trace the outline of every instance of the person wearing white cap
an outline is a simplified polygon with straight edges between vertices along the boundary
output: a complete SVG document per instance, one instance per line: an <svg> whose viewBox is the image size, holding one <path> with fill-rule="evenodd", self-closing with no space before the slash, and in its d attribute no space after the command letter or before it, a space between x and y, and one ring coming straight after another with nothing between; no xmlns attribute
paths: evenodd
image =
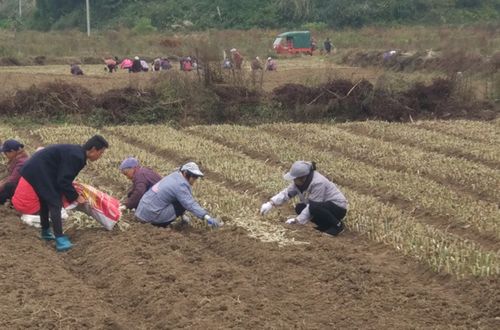
<svg viewBox="0 0 500 330"><path fill-rule="evenodd" d="M203 208L199 204L194 198L192 194L192 187L199 178L204 176L196 163L192 162L188 162L180 167L181 168L165 177L148 190L141 199L134 215L142 222L150 223L157 226L166 227L178 217L183 216L186 210L190 212L200 219L205 220L210 227L217 227L221 225L219 220L210 216L208 212Z"/></svg>
<svg viewBox="0 0 500 330"><path fill-rule="evenodd" d="M277 69L277 65L276 61L271 58L273 57L268 57L266 63L266 71L276 71Z"/></svg>
<svg viewBox="0 0 500 330"><path fill-rule="evenodd" d="M300 201L295 208L297 216L286 221L287 224L305 224L310 220L317 225L316 229L325 233L336 236L343 231L344 227L342 220L345 216L348 208L348 204L347 200L334 183L316 171L315 163L304 161L296 161L291 167L290 171L284 175L284 179L288 181L293 181L289 186L262 205L260 211L261 215L265 215L269 213L273 207L281 205L293 197L298 196Z"/></svg>
<svg viewBox="0 0 500 330"><path fill-rule="evenodd" d="M132 61L132 65L129 69L129 72L135 73L142 72L143 70L143 69L140 58L137 56L135 56L133 62Z"/></svg>
<svg viewBox="0 0 500 330"><path fill-rule="evenodd" d="M233 48L229 51L231 51L232 59L235 68L239 70L242 68L243 58L243 57L237 49Z"/></svg>

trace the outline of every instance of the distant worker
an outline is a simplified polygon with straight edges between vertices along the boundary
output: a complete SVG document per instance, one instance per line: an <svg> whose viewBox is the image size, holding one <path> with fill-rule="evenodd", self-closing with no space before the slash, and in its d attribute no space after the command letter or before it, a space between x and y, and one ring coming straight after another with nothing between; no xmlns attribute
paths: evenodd
<svg viewBox="0 0 500 330"><path fill-rule="evenodd" d="M281 205L293 197L298 196L300 201L295 208L297 217L286 220L286 224L305 224L310 220L317 225L316 229L331 235L335 236L342 232L344 228L342 221L347 212L348 203L345 197L335 184L322 175L317 171L314 163L303 161L296 161L291 167L290 171L284 175L284 179L288 181L294 181L288 187L273 197L267 202L263 204L260 211L261 215L269 213L273 207Z"/></svg>
<svg viewBox="0 0 500 330"><path fill-rule="evenodd" d="M136 210L135 215L139 221L152 224L161 227L166 227L174 221L178 217L183 216L186 210L192 213L197 217L206 221L209 226L214 227L220 227L221 223L217 218L212 218L206 210L202 208L194 198L192 194L192 187L199 178L204 176L196 163L190 162L185 164L178 170L165 177L144 194Z"/></svg>
<svg viewBox="0 0 500 330"><path fill-rule="evenodd" d="M184 71L192 71L193 67L193 65L192 60L190 56L186 56L188 57L183 57L181 60L181 70Z"/></svg>
<svg viewBox="0 0 500 330"><path fill-rule="evenodd" d="M32 205L25 205L24 196L28 195L29 190L34 191L38 197L41 228L41 238L45 240L56 240L56 251L65 251L71 248L72 244L67 236L63 235L61 218L62 196L70 203L75 202L81 204L85 203L85 198L78 194L73 185L74 179L85 166L87 161L96 161L102 156L108 146L108 142L101 136L95 135L82 146L69 144L58 144L49 146L34 153L25 163L20 172L21 178L12 200L14 207L22 213L32 214L32 212L26 212L26 208ZM50 229L49 216L52 223L53 233Z"/></svg>
<svg viewBox="0 0 500 330"><path fill-rule="evenodd" d="M130 157L123 161L119 167L119 169L128 179L132 181L132 185L127 193L127 197L124 204L127 209L136 209L143 195L155 184L161 180L161 176L151 169L139 166L139 162L136 158Z"/></svg>
<svg viewBox="0 0 500 330"><path fill-rule="evenodd" d="M11 199L19 182L21 176L20 171L22 167L28 158L29 157L27 153L24 149L24 145L18 141L10 139L5 141L0 148L0 152L2 152L8 160L7 165L7 171L6 176L0 179L0 205Z"/></svg>
<svg viewBox="0 0 500 330"><path fill-rule="evenodd" d="M133 61L131 59L127 58L125 58L120 64L120 68L123 69L128 69L130 73L130 70L133 64Z"/></svg>
<svg viewBox="0 0 500 330"><path fill-rule="evenodd" d="M113 60L113 58L107 58L104 60L106 67L105 69L110 73L112 73L114 70L116 73L118 60L116 56Z"/></svg>
<svg viewBox="0 0 500 330"><path fill-rule="evenodd" d="M234 67L239 70L242 68L243 58L243 57L237 49L233 48L230 51L232 55L232 59L234 64Z"/></svg>
<svg viewBox="0 0 500 330"><path fill-rule="evenodd" d="M251 67L252 71L262 70L263 68L259 57L258 56L254 58L251 63Z"/></svg>
<svg viewBox="0 0 500 330"><path fill-rule="evenodd" d="M71 74L74 75L84 75L83 71L82 70L79 66L80 65L75 64L71 64L70 71Z"/></svg>
<svg viewBox="0 0 500 330"><path fill-rule="evenodd" d="M152 71L157 72L161 70L161 60L158 56L158 58L155 58L152 63Z"/></svg>
<svg viewBox="0 0 500 330"><path fill-rule="evenodd" d="M275 60L270 57L268 57L266 63L266 71L276 71L277 69L277 64Z"/></svg>
<svg viewBox="0 0 500 330"><path fill-rule="evenodd" d="M324 47L326 54L326 55L330 55L332 48L333 47L331 42L330 39L331 38L327 38L324 42Z"/></svg>
<svg viewBox="0 0 500 330"><path fill-rule="evenodd" d="M142 72L143 68L141 62L141 61L138 56L135 56L133 62L132 61L132 66L129 68L129 72L135 73Z"/></svg>
<svg viewBox="0 0 500 330"><path fill-rule="evenodd" d="M149 64L144 60L140 60L141 66L143 72L148 72L149 70Z"/></svg>
<svg viewBox="0 0 500 330"><path fill-rule="evenodd" d="M317 48L317 42L315 38L313 36L311 39L311 52L314 52Z"/></svg>
<svg viewBox="0 0 500 330"><path fill-rule="evenodd" d="M161 70L168 70L172 68L172 66L168 58L165 57L161 59L160 64Z"/></svg>

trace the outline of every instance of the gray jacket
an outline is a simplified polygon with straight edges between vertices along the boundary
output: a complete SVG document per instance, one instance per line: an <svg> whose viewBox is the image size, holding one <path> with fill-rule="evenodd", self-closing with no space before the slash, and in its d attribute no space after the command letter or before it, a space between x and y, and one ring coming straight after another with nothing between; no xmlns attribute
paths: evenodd
<svg viewBox="0 0 500 330"><path fill-rule="evenodd" d="M291 184L278 194L271 198L272 203L278 206L284 203L294 196L298 196L301 203L307 204L306 208L297 217L297 221L302 224L305 223L311 219L311 215L309 209L309 201L320 202L327 202L329 201L347 210L348 206L348 202L344 195L340 191L335 184L319 173L315 171L311 182L308 188L302 193L299 190L294 183Z"/></svg>
<svg viewBox="0 0 500 330"><path fill-rule="evenodd" d="M173 203L177 201L186 209L201 219L209 213L200 206L193 197L192 193L192 189L189 183L183 176L180 171L176 171L165 177L153 186L143 195L135 212L135 216L144 222L155 223L166 223L175 220L176 216Z"/></svg>

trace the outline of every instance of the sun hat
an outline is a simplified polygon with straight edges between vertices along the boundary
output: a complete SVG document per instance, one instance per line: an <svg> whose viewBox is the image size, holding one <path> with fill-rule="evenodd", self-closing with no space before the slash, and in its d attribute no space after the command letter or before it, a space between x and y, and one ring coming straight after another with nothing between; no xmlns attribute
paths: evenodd
<svg viewBox="0 0 500 330"><path fill-rule="evenodd" d="M135 60L139 60L139 57L137 56L134 57Z"/></svg>
<svg viewBox="0 0 500 330"><path fill-rule="evenodd" d="M233 48L229 51L234 52L236 52L236 50L237 49Z"/></svg>
<svg viewBox="0 0 500 330"><path fill-rule="evenodd" d="M139 162L136 158L132 157L129 157L122 161L122 162L119 168L120 171L131 168L134 168L139 166Z"/></svg>
<svg viewBox="0 0 500 330"><path fill-rule="evenodd" d="M25 146L17 140L10 139L5 141L4 141L3 145L0 148L0 152L4 152L16 151Z"/></svg>
<svg viewBox="0 0 500 330"><path fill-rule="evenodd" d="M297 178L305 176L309 174L313 168L312 163L304 161L295 161L291 167L289 172L284 175L284 179L288 181L292 181Z"/></svg>
<svg viewBox="0 0 500 330"><path fill-rule="evenodd" d="M180 171L182 172L186 171L194 175L199 177L203 177L204 175L200 170L197 164L193 162L189 162L181 166Z"/></svg>

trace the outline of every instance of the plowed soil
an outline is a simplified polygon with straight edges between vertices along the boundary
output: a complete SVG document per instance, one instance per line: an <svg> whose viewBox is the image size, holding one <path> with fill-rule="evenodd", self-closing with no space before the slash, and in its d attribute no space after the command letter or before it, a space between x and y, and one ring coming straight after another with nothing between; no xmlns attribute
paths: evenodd
<svg viewBox="0 0 500 330"><path fill-rule="evenodd" d="M38 328L43 329L170 329L187 328L204 329L227 328L250 329L272 328L325 329L366 328L381 329L454 328L458 327L493 329L500 327L500 285L497 278L460 280L432 273L422 266L356 234L348 232L337 238L326 237L308 227L297 230L293 235L311 244L285 247L252 240L243 230L229 226L217 231L197 229L165 229L134 223L129 230L108 232L99 229L71 230L69 234L76 247L67 253L56 253L52 244L38 240L38 230L22 224L14 211L2 206L0 210L0 279L0 329Z"/></svg>

